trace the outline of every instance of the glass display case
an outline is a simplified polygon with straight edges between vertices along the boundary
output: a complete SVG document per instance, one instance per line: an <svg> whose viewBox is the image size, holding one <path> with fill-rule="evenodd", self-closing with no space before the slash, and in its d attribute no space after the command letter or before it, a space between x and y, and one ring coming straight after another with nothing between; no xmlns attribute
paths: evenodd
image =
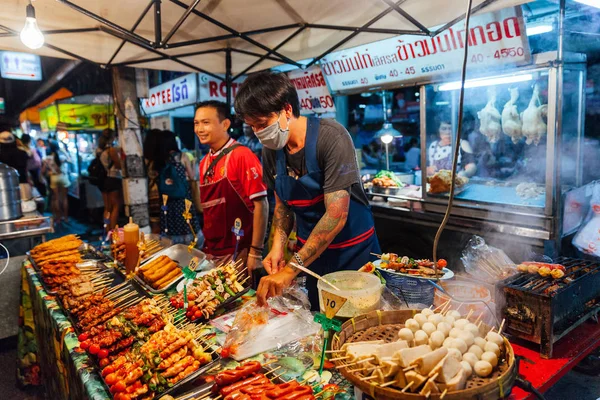
<svg viewBox="0 0 600 400"><path fill-rule="evenodd" d="M80 198L80 187L83 183L81 178L87 176L87 170L91 162L95 157L95 149L98 147L97 140L98 133L83 131L59 131L59 138L64 150L69 156L69 177L71 184L68 190L68 194L76 198Z"/></svg>

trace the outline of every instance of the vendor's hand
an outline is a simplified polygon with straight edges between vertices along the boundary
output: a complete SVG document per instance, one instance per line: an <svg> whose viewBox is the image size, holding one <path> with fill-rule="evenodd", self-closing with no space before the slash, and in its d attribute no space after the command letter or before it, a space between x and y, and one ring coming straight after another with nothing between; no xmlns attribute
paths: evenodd
<svg viewBox="0 0 600 400"><path fill-rule="evenodd" d="M252 255L252 257L249 253L246 263L247 271L248 275L250 278L250 285L253 286L253 271L262 267L262 260L261 258L257 258Z"/></svg>
<svg viewBox="0 0 600 400"><path fill-rule="evenodd" d="M285 265L284 255L283 250L279 250L274 245L271 250L263 260L263 265L269 275L275 274L282 269Z"/></svg>
<svg viewBox="0 0 600 400"><path fill-rule="evenodd" d="M288 266L286 266L277 273L263 277L260 281L257 291L257 303L260 307L266 305L269 298L282 295L285 288L289 287L296 276L296 273Z"/></svg>

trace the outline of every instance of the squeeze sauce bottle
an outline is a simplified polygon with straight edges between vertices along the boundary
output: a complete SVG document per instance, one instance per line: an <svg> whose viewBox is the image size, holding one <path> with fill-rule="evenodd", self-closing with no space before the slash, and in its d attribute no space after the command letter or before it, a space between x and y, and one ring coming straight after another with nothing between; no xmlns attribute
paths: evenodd
<svg viewBox="0 0 600 400"><path fill-rule="evenodd" d="M130 216L129 223L124 226L124 240L126 252L125 263L126 270L126 274L129 275L133 273L137 265L139 256L139 250L137 244L139 240L139 226L133 222Z"/></svg>

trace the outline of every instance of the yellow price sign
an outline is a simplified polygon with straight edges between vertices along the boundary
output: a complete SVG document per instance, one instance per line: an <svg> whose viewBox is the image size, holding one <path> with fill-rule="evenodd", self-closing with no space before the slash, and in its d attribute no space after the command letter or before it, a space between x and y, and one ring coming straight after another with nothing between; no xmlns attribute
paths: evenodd
<svg viewBox="0 0 600 400"><path fill-rule="evenodd" d="M340 296L324 290L322 290L321 294L324 306L324 310L326 317L330 319L333 318L346 302L348 300L345 298Z"/></svg>

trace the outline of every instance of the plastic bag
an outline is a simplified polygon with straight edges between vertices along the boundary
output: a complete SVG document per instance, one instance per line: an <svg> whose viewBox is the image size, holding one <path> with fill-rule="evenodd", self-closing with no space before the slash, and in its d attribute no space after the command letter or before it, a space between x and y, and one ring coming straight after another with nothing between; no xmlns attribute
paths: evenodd
<svg viewBox="0 0 600 400"><path fill-rule="evenodd" d="M471 238L462 254L461 260L467 272L477 279L485 282L492 283L502 280L516 273L515 263L501 250L487 245L482 237L476 235Z"/></svg>
<svg viewBox="0 0 600 400"><path fill-rule="evenodd" d="M310 309L310 303L305 293L296 286L285 289L282 296L269 299L267 307L259 307L254 300L249 302L237 312L231 328L226 337L223 345L222 356L242 360L273 349L280 349L286 346L291 354L303 352L316 347L312 339L302 340L307 337L316 335L320 329L320 325L314 322Z"/></svg>
<svg viewBox="0 0 600 400"><path fill-rule="evenodd" d="M572 242L575 247L584 253L598 257L600 257L600 185L595 185L594 188L590 204L590 211L587 218L587 221L574 237Z"/></svg>

